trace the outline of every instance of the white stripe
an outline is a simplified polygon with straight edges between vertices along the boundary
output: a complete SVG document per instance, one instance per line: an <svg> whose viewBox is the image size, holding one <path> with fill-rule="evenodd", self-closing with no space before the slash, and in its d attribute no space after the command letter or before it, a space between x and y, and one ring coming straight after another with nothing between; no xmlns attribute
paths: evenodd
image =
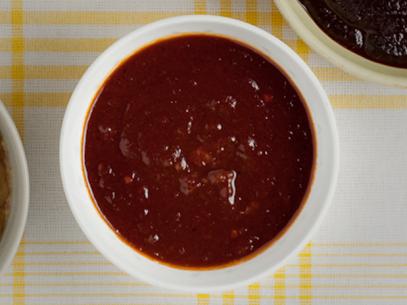
<svg viewBox="0 0 407 305"><path fill-rule="evenodd" d="M220 2L210 1L208 1L206 5L206 6L208 13L213 14L219 14L220 10Z"/></svg>
<svg viewBox="0 0 407 305"><path fill-rule="evenodd" d="M25 83L25 92L71 92L74 88L77 82L77 80L65 80L61 79L57 80L45 79L34 79L30 80L26 80Z"/></svg>
<svg viewBox="0 0 407 305"><path fill-rule="evenodd" d="M24 30L25 37L30 38L118 38L132 31L136 30L140 26L134 25L57 25L53 24L51 25L25 25Z"/></svg>
<svg viewBox="0 0 407 305"><path fill-rule="evenodd" d="M335 66L325 59L325 58L314 52L311 52L308 57L307 62L307 64L311 66L312 67L327 67L334 68Z"/></svg>
<svg viewBox="0 0 407 305"><path fill-rule="evenodd" d="M130 297L126 296L103 296L103 287L98 290L100 297L97 292L93 297L74 296L67 298L70 302L69 304L67 301L61 302L61 296L50 297L34 296L25 295L25 300L27 304L34 305L44 305L67 304L81 305L90 304L98 304L102 305L111 304L135 305L156 304L179 305L188 305L196 303L196 298L193 296L186 298L180 298L171 296L171 292L164 294L160 297L153 297L154 302L152 304L149 297L138 296L136 295ZM2 298L3 304L13 304L12 297L8 298ZM94 278L84 279L89 282L96 280L98 280L98 277L92 277ZM398 305L403 303L397 303L392 301L392 305ZM132 289L128 290L128 294L132 295ZM212 301L210 305L216 305ZM31 281L36 279L30 278ZM50 289L50 290L52 294L52 287Z"/></svg>
<svg viewBox="0 0 407 305"><path fill-rule="evenodd" d="M322 83L324 88L329 95L336 95L340 94L347 95L357 94L370 95L386 96L387 95L406 95L406 102L407 100L407 89L398 88L394 88L382 85L372 83L359 80L354 80L352 81L323 81Z"/></svg>
<svg viewBox="0 0 407 305"><path fill-rule="evenodd" d="M11 38L12 36L12 26L9 24L2 24L0 27L0 38Z"/></svg>
<svg viewBox="0 0 407 305"><path fill-rule="evenodd" d="M25 65L45 65L47 64L52 65L87 65L93 62L100 53L101 52L36 52L25 52ZM312 67L325 67L334 68L334 66L325 60L315 53L311 53L308 58L308 64ZM11 56L9 52L0 52L0 65L5 64L10 64L11 60ZM7 58L5 55L8 53Z"/></svg>
<svg viewBox="0 0 407 305"><path fill-rule="evenodd" d="M378 96L401 95L405 95L407 100L407 89L386 87L361 81L346 82L330 81L321 82L328 95L367 95ZM31 79L25 81L25 91L30 92L71 92L76 84L77 80L53 79ZM11 88L9 83L10 79L2 79L0 83L0 89L4 92L9 92L10 88Z"/></svg>
<svg viewBox="0 0 407 305"><path fill-rule="evenodd" d="M11 52L0 52L0 65L6 66L11 65L12 60L12 56Z"/></svg>
<svg viewBox="0 0 407 305"><path fill-rule="evenodd" d="M283 39L291 40L295 40L299 39L297 35L292 29L292 28L286 25L283 25L282 29Z"/></svg>
<svg viewBox="0 0 407 305"><path fill-rule="evenodd" d="M10 79L0 79L0 94L3 93L8 93L12 92L12 80Z"/></svg>
<svg viewBox="0 0 407 305"><path fill-rule="evenodd" d="M88 65L92 63L100 53L98 52L38 52L25 52L25 64L28 65Z"/></svg>
<svg viewBox="0 0 407 305"><path fill-rule="evenodd" d="M272 32L272 28L271 24L263 24L258 26L271 34Z"/></svg>
<svg viewBox="0 0 407 305"><path fill-rule="evenodd" d="M257 11L262 12L271 12L272 10L271 5L272 1L257 1Z"/></svg>
<svg viewBox="0 0 407 305"><path fill-rule="evenodd" d="M10 10L11 8L11 1L2 1L4 0L0 1L0 10Z"/></svg>
<svg viewBox="0 0 407 305"><path fill-rule="evenodd" d="M238 12L240 11L245 12L246 5L245 0L235 0L231 1L232 8L232 12L234 11Z"/></svg>

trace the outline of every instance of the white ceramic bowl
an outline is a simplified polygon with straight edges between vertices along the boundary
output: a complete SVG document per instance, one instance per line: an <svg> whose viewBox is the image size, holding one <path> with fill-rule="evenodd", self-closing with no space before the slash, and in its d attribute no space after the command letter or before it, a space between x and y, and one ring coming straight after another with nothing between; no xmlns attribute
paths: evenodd
<svg viewBox="0 0 407 305"><path fill-rule="evenodd" d="M7 161L10 172L10 180L11 192L9 200L10 210L6 225L5 230L0 238L0 274L9 265L15 254L22 237L26 222L29 203L29 177L26 159L23 146L16 128L13 121L2 102L0 100L0 133L2 136L7 157Z"/></svg>
<svg viewBox="0 0 407 305"><path fill-rule="evenodd" d="M74 91L65 114L61 135L60 150L60 162L62 178L65 192L72 211L78 223L91 242L112 262L121 269L142 280L158 286L191 292L223 290L252 282L270 273L291 255L299 251L305 244L327 208L332 196L338 171L338 140L334 116L328 99L316 77L302 60L290 48L268 33L256 27L233 19L211 16L183 16L164 20L147 25L129 34L112 45L89 67ZM82 171L83 166L81 157L82 137L88 109L102 83L122 60L144 46L161 38L181 33L211 33L228 37L247 44L273 59L296 85L304 96L315 126L317 142L317 155L315 176L311 192L303 209L287 232L267 249L249 260L223 269L205 270L185 270L170 267L149 259L132 249L117 236L100 216L93 203L87 189L87 184Z"/></svg>
<svg viewBox="0 0 407 305"><path fill-rule="evenodd" d="M391 86L407 87L407 69L398 68L385 65L374 62L352 52L336 42L332 39L319 28L299 2L298 0L274 0L277 6L285 19L299 36L316 52L323 56L333 64L347 72L359 78Z"/></svg>

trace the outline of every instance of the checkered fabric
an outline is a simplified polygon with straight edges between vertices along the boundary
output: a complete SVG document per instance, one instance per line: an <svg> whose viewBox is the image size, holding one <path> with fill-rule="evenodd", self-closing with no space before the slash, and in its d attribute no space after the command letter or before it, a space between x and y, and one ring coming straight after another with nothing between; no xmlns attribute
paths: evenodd
<svg viewBox="0 0 407 305"><path fill-rule="evenodd" d="M387 87L355 79L330 64L309 49L286 24L270 0L143 0L69 0L62 1L40 0L0 0L0 97L10 110L24 141L31 175L31 204L26 231L15 260L6 273L0 276L0 304L29 305L123 305L242 304L308 305L315 304L407 304L407 90ZM341 166L339 181L333 204L319 231L303 251L282 268L262 281L234 291L211 294L176 293L153 287L129 277L103 258L87 240L73 218L63 193L58 167L58 144L60 127L67 102L76 83L89 64L108 46L118 38L144 24L163 18L182 14L208 14L221 15L244 20L265 29L285 42L304 58L321 81L331 100L340 132Z"/></svg>

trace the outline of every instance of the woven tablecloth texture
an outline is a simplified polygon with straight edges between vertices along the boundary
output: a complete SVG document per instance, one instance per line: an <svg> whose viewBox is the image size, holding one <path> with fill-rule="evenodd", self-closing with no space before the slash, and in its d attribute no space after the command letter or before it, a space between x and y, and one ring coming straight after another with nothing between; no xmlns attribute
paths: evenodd
<svg viewBox="0 0 407 305"><path fill-rule="evenodd" d="M0 305L31 305L108 305L141 304L145 305L184 304L249 304L303 305L320 304L407 304L407 90L387 87L355 79L330 64L309 49L295 34L283 20L271 0L210 0L204 1L168 0L87 0L56 1L46 0L0 0L0 97L10 110L24 141L31 177L31 205L25 235L12 265L0 278ZM167 291L140 282L123 273L103 258L87 240L73 218L63 193L59 172L58 153L59 134L64 111L73 88L89 64L108 46L118 38L142 25L162 18L186 14L210 14L227 16L243 20L261 27L284 41L303 57L321 81L329 96L334 109L340 134L341 156L340 176L332 206L322 225L310 244L284 267L260 282L234 291L212 294L192 294Z"/></svg>

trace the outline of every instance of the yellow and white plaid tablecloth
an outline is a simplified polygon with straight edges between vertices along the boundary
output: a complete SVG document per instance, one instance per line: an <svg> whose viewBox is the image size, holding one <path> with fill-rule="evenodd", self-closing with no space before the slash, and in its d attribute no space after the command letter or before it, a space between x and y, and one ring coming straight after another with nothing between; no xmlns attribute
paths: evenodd
<svg viewBox="0 0 407 305"><path fill-rule="evenodd" d="M24 237L15 260L6 273L0 277L0 304L29 305L108 305L141 304L145 305L220 304L228 305L239 304L301 304L407 304L407 90L386 87L355 79L334 67L309 49L286 24L270 0L212 0L200 1L178 0L92 0L68 0L62 1L40 0L0 0L0 97L8 106L23 138L29 164L32 188L30 212ZM72 90L86 68L98 54L118 38L144 24L158 19L183 14L212 14L233 17L252 23L267 30L288 44L305 59L322 82L334 107L340 134L341 154L341 167L339 181L334 201L328 215L311 243L282 269L260 282L238 290L214 294L193 294L169 292L138 281L121 272L102 257L86 239L73 219L62 190L58 162L58 147L59 133L64 110Z"/></svg>

